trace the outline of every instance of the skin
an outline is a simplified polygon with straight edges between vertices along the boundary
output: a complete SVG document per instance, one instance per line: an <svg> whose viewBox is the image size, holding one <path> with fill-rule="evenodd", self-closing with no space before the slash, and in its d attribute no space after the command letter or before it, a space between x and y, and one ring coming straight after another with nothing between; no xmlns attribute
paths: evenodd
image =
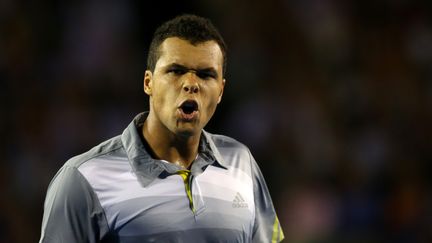
<svg viewBox="0 0 432 243"><path fill-rule="evenodd" d="M144 77L144 92L149 95L150 110L142 131L145 138L157 159L162 159L177 164L184 168L188 168L197 156L200 137L203 129L213 115L222 98L225 82L222 72L223 56L219 45L214 41L207 41L193 45L187 41L174 36L163 41L159 48L161 54L156 64L154 71L146 70ZM179 108L185 100L195 100L198 104L198 112L191 118L185 118Z"/></svg>

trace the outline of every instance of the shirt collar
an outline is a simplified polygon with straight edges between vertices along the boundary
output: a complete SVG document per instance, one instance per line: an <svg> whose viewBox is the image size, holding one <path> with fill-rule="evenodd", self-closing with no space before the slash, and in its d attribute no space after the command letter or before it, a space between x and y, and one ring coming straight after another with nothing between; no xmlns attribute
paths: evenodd
<svg viewBox="0 0 432 243"><path fill-rule="evenodd" d="M133 170L142 186L146 187L158 177L162 177L166 174L175 174L179 169L176 165L169 163L165 163L157 159L153 159L142 142L139 134L140 130L138 128L142 126L148 115L148 111L137 115L124 131L121 137L123 145L127 154L130 163ZM196 175L202 173L208 165L212 165L227 169L226 165L219 151L212 140L211 135L203 130L199 147L199 156L193 163L191 169L191 173Z"/></svg>

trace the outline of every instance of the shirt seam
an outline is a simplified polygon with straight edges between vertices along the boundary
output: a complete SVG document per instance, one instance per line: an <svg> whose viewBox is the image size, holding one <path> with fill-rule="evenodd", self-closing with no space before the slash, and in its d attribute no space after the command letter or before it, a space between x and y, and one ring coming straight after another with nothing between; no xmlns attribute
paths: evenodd
<svg viewBox="0 0 432 243"><path fill-rule="evenodd" d="M256 217L257 213L256 206L256 197L255 192L256 194L255 186L256 186L254 178L255 176L253 169L254 164L253 166L252 156L250 151L247 147L248 157L249 155L250 170L252 181L252 186L254 202L254 208L252 231L251 237L253 241L254 235L255 235L257 230L256 225Z"/></svg>
<svg viewBox="0 0 432 243"><path fill-rule="evenodd" d="M97 201L98 206L102 209L102 211L106 224L108 228L108 232L107 233L111 232L112 230L108 222L108 221L105 210L102 205L99 199L99 198L88 180L86 178L78 169L77 167L67 166L65 166L75 170L79 175L85 182L91 192L96 199Z"/></svg>
<svg viewBox="0 0 432 243"><path fill-rule="evenodd" d="M105 152L99 153L92 156L82 161L82 162L75 166L71 165L64 165L67 167L74 169L79 173L80 177L82 177L96 199L98 205L102 210L107 227L109 232L112 232L112 229L110 225L104 208L102 205L98 196L94 190L90 183L83 174L79 171L79 167L80 167L85 163L89 161L98 157L103 156L110 153L118 150L122 148L123 146L124 145L120 144L119 145L112 148Z"/></svg>
<svg viewBox="0 0 432 243"><path fill-rule="evenodd" d="M96 158L107 154L118 150L124 147L123 146L122 144L119 144L117 148L117 146L113 148L112 148L107 151L93 155L88 158L84 159L77 164L76 166L70 165L65 165L67 166L74 167L78 169L80 167L85 163L88 162L88 161Z"/></svg>

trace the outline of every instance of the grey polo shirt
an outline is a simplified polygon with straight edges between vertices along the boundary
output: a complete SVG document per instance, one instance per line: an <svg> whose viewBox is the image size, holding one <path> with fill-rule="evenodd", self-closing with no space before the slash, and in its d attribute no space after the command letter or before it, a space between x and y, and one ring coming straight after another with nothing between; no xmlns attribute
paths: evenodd
<svg viewBox="0 0 432 243"><path fill-rule="evenodd" d="M146 113L140 113L130 124L121 135L108 140L86 152L67 161L55 176L49 186L45 202L40 242L120 242L124 243L161 242L280 242L283 238L283 233L276 215L266 184L258 166L247 147L231 138L224 136L211 134L204 131L200 141L199 153L190 170L183 170L174 164L152 158L140 138L138 127L142 126L146 118Z"/></svg>

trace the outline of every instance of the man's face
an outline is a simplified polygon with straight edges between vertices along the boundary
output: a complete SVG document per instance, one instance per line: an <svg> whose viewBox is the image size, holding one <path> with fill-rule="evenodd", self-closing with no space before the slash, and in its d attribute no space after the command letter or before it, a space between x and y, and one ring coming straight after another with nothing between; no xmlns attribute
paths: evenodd
<svg viewBox="0 0 432 243"><path fill-rule="evenodd" d="M188 136L200 134L201 130L208 122L214 113L217 105L221 100L225 81L222 74L222 66L223 58L221 50L218 44L214 41L208 41L192 45L187 41L176 37L167 38L160 46L159 50L161 54L157 62L153 73L147 69L144 79L144 90L150 97L150 114L158 124L177 135L184 135Z"/></svg>

